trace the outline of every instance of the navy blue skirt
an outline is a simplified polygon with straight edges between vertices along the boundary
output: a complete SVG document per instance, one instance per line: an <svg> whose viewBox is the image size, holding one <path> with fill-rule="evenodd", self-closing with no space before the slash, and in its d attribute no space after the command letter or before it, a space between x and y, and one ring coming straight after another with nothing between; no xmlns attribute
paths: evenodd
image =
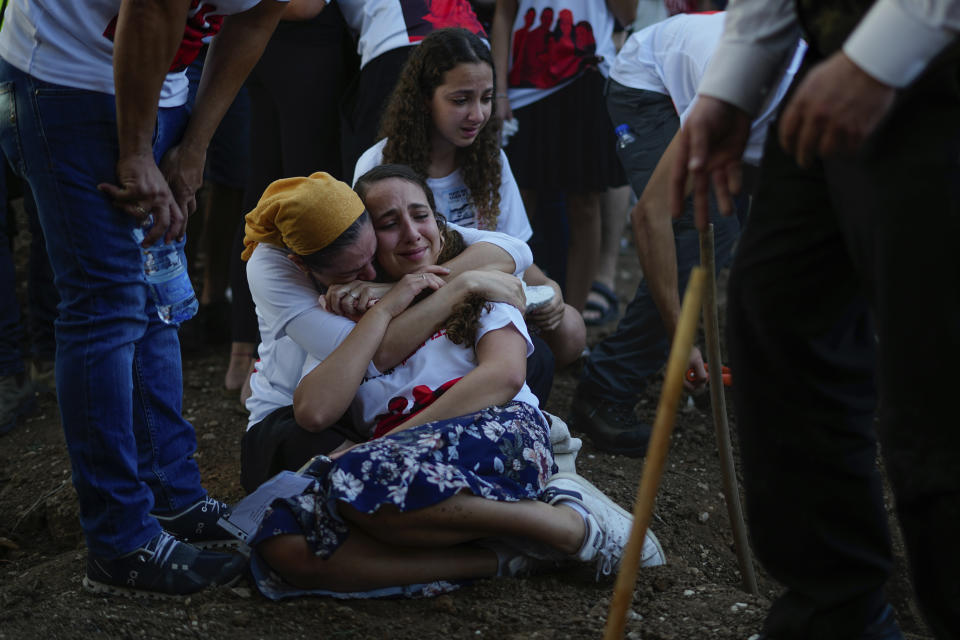
<svg viewBox="0 0 960 640"><path fill-rule="evenodd" d="M319 458L304 472L316 479L299 496L274 501L251 545L277 535L302 534L315 554L325 559L334 553L350 534L348 526L338 513L338 505L342 502L363 513L374 513L383 505L393 505L403 512L432 506L462 492L497 501L537 500L555 468L549 437L549 427L538 409L521 402L513 402L459 417L433 422L364 443L337 459ZM273 599L313 593L338 597L372 597L406 595L429 595L456 588L455 584L405 585L359 594L347 594L301 590L284 583L255 553L251 564L260 592Z"/></svg>

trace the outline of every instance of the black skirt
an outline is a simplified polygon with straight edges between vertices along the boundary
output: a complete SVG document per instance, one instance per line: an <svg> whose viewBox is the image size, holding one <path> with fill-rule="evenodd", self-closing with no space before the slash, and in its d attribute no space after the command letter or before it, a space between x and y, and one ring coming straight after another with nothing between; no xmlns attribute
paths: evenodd
<svg viewBox="0 0 960 640"><path fill-rule="evenodd" d="M518 185L521 189L552 190L574 193L598 191L627 184L626 178L615 152L616 139L606 106L604 92L605 78L597 70L588 70L570 84L540 100L513 111L519 123L519 130L510 140L505 150Z"/></svg>

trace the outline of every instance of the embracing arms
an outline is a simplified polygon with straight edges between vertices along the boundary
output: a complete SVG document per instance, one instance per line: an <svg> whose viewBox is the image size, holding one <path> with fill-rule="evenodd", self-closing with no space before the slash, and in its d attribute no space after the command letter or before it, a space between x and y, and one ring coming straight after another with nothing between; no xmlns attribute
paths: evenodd
<svg viewBox="0 0 960 640"><path fill-rule="evenodd" d="M503 404L513 399L525 383L527 350L525 339L513 325L508 325L484 334L476 345L477 366L444 393L425 409L390 432L394 433L437 420L450 418L475 412L488 407Z"/></svg>

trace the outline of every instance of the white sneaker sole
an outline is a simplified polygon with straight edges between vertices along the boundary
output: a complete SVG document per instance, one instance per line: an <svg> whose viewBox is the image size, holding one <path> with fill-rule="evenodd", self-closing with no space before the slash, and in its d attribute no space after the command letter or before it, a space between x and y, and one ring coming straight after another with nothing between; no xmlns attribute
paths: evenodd
<svg viewBox="0 0 960 640"><path fill-rule="evenodd" d="M559 472L550 477L548 484L555 479L565 479L576 484L584 493L588 493L591 497L603 503L611 509L632 521L634 517L586 479L574 473ZM641 552L641 567L659 566L666 563L666 557L659 540L648 526L648 528ZM655 553L650 553L648 547L652 544L655 549Z"/></svg>

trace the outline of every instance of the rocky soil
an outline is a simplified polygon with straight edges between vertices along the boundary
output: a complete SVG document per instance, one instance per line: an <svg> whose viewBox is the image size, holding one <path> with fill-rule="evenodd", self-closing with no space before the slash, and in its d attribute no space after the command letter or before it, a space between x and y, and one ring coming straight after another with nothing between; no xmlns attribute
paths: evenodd
<svg viewBox="0 0 960 640"><path fill-rule="evenodd" d="M311 599L274 603L261 598L247 583L181 600L143 601L91 596L80 585L85 557L77 516L76 500L54 398L41 397L37 412L0 441L0 639L29 638L257 638L537 638L546 640L601 637L613 583L596 583L587 569L528 578L484 580L452 594L425 600L347 601ZM627 637L647 640L746 639L756 634L778 586L760 571L760 595L750 595L742 589L724 500L708 401L702 400L680 412L652 524L668 555L668 565L640 571L627 626ZM185 354L184 412L196 428L199 447L196 455L210 494L228 501L243 497L239 482L239 443L247 419L235 396L221 390L228 349L222 345ZM644 461L599 453L585 441L577 469L627 509L632 505ZM888 590L904 630L914 640L929 638L910 594L898 542L898 571ZM573 367L559 373L547 409L565 417L578 371ZM625 253L617 289L622 299L629 299L637 280L636 260ZM650 386L636 410L652 421L659 391L658 383ZM593 343L612 327L590 332Z"/></svg>

